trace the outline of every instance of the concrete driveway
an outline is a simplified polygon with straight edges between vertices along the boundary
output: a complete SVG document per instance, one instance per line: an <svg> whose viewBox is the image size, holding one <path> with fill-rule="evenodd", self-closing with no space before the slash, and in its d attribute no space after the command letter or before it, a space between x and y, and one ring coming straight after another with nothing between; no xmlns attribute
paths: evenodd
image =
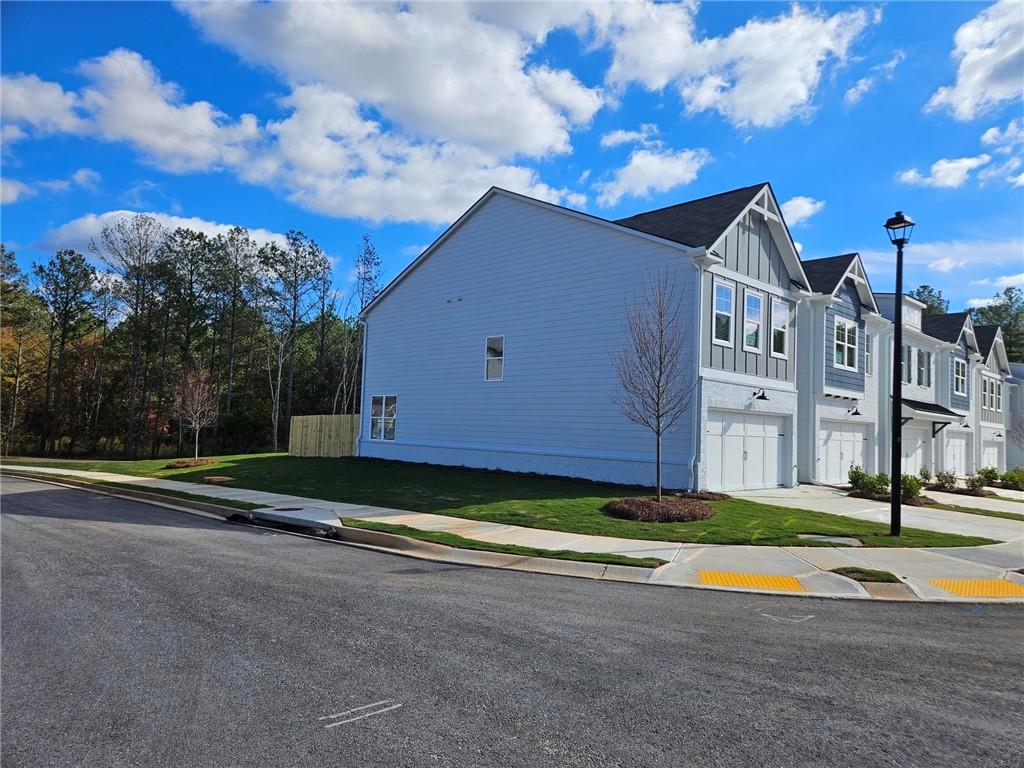
<svg viewBox="0 0 1024 768"><path fill-rule="evenodd" d="M828 486L800 485L793 488L781 488L739 492L732 492L733 496L776 506L808 510L882 523L889 522L889 504L850 497L844 492ZM939 510L903 505L902 510L902 523L906 527L970 536L978 536L1005 542L1020 542L1024 547L1024 522L975 514ZM953 503L965 506L976 506L973 502L983 500L952 494L942 494L944 503ZM1001 502L1002 504L1012 508L1013 502ZM1020 511L1020 509L1007 509L1003 511ZM928 492L938 501L937 495ZM955 500L946 502L946 498Z"/></svg>

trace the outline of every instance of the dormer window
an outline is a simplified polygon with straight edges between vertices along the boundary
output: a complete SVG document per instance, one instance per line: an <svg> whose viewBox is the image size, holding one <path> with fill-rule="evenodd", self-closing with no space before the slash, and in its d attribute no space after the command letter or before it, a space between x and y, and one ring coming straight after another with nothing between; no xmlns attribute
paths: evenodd
<svg viewBox="0 0 1024 768"><path fill-rule="evenodd" d="M834 354L834 363L835 367L854 371L858 370L857 359L858 330L856 324L844 318L836 318L835 325Z"/></svg>

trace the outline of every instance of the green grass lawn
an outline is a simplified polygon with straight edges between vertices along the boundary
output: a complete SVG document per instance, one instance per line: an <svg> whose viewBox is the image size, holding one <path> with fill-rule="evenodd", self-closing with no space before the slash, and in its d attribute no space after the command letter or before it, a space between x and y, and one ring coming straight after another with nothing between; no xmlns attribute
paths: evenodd
<svg viewBox="0 0 1024 768"><path fill-rule="evenodd" d="M453 516L478 520L586 534L695 543L815 546L828 546L828 542L810 542L798 537L798 533L855 537L872 547L969 546L996 543L987 539L904 528L901 537L889 537L887 526L823 513L777 507L740 499L711 502L716 514L711 519L687 523L643 523L613 518L601 512L601 507L611 499L643 493L639 489L562 479L363 459L298 458L280 454L255 454L221 457L217 465L175 470L162 469L167 460L119 461L41 461L40 466L95 470L197 482L209 474L233 476L235 480L224 485L337 501Z"/></svg>
<svg viewBox="0 0 1024 768"><path fill-rule="evenodd" d="M1004 511L967 507L958 505L937 503L937 504L928 505L928 508L959 512L1013 520L1024 521L1024 514L1018 514ZM1024 509L1024 503L1019 502L1011 500L1021 504Z"/></svg>
<svg viewBox="0 0 1024 768"><path fill-rule="evenodd" d="M893 583L900 583L899 578L887 571L854 567L842 567L831 570L832 572L860 582Z"/></svg>

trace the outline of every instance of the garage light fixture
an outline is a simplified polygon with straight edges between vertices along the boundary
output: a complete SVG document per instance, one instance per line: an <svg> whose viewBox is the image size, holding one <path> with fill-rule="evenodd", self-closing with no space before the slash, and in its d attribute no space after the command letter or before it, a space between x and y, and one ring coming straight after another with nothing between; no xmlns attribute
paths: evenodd
<svg viewBox="0 0 1024 768"><path fill-rule="evenodd" d="M752 396L754 400L767 401L769 400L769 397L767 396L764 387L759 390L755 390Z"/></svg>
<svg viewBox="0 0 1024 768"><path fill-rule="evenodd" d="M847 410L847 415L852 416L860 416L863 414L859 410L857 402L855 402L851 409Z"/></svg>
<svg viewBox="0 0 1024 768"><path fill-rule="evenodd" d="M1002 438L1005 436L1001 433L997 433L993 436L996 438Z"/></svg>

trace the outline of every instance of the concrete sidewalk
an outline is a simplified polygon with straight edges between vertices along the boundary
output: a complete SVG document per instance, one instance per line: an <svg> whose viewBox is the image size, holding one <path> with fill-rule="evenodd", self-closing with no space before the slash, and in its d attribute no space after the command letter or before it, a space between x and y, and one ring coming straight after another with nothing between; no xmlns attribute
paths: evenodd
<svg viewBox="0 0 1024 768"><path fill-rule="evenodd" d="M657 558L668 562L651 572L648 582L667 585L781 592L829 597L915 598L929 600L1024 599L1024 575L1014 572L1024 568L1024 529L992 527L1002 535L970 532L999 539L1011 532L1018 534L1002 544L979 547L931 549L889 548L740 546L685 544L662 541L603 537L469 520L460 518L336 502L245 489L100 472L8 464L3 467L44 476L61 476L120 483L143 490L168 490L216 499L226 499L265 506L254 513L279 521L341 527L338 518L352 518L407 526L426 531L443 531L480 541L555 550ZM864 585L829 571L842 566L886 570L899 576L903 584ZM942 512L949 515L1021 526L1018 522L974 515Z"/></svg>

